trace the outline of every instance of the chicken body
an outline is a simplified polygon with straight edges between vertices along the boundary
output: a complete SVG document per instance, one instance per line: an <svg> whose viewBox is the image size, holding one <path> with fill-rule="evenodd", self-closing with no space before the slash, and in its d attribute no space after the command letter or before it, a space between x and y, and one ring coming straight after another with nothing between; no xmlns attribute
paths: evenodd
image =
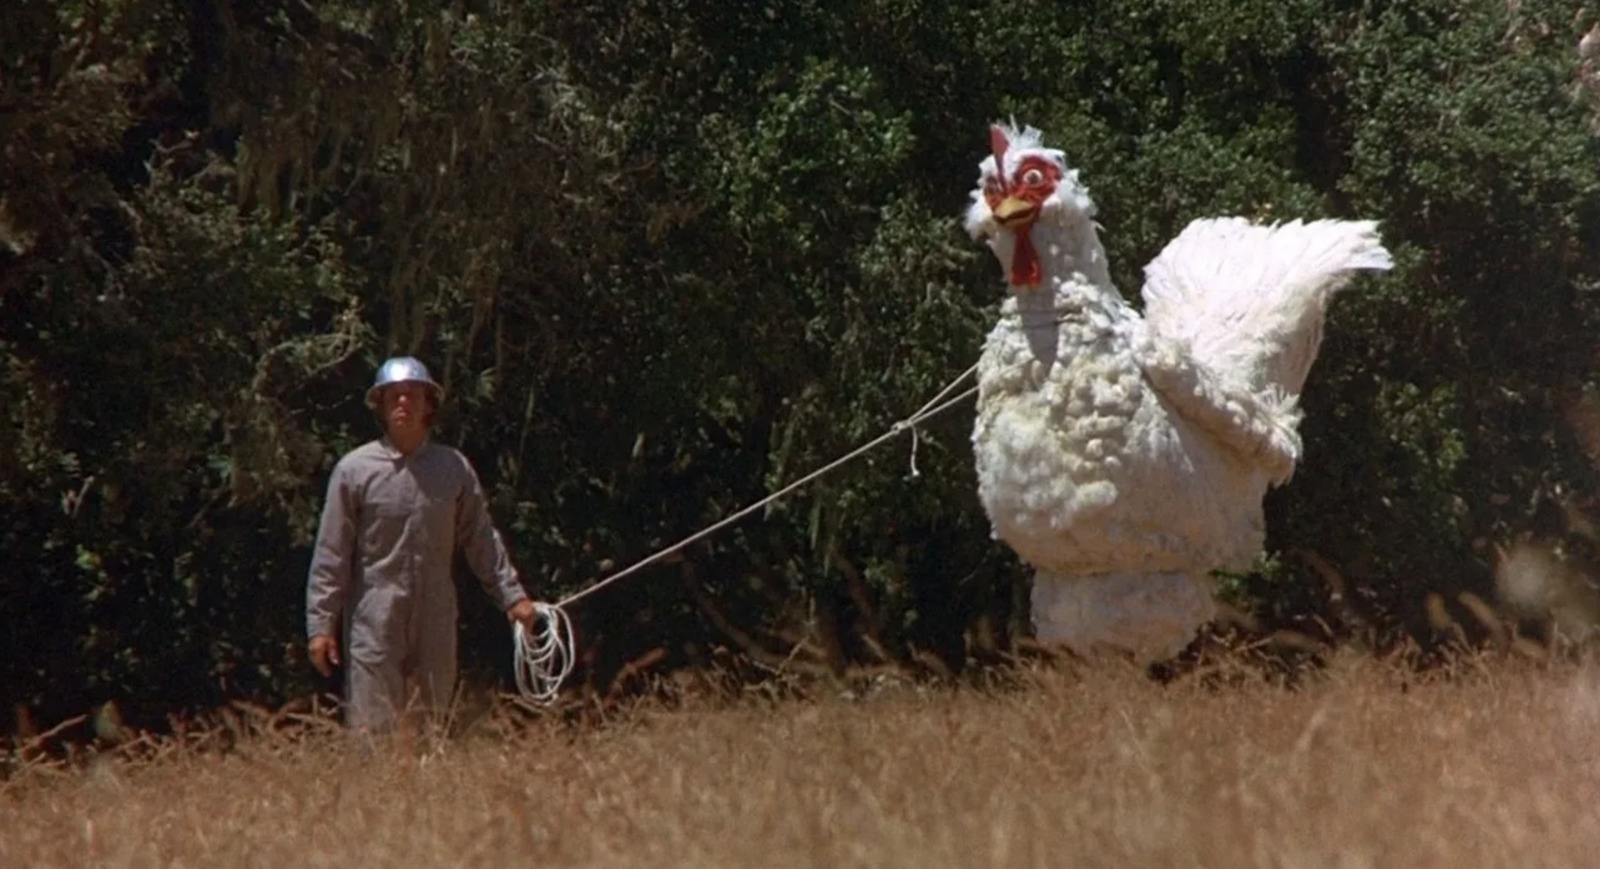
<svg viewBox="0 0 1600 869"><path fill-rule="evenodd" d="M1035 568L1032 613L1038 639L1083 651L1110 646L1149 660L1175 655L1214 614L1209 575L1214 569L1247 569L1264 546L1263 498L1269 486L1287 481L1299 456L1297 395L1320 338L1324 304L1353 268L1386 268L1389 260L1366 223L1332 221L1261 228L1239 220L1197 221L1150 266L1146 318L1134 310L1110 282L1087 193L1056 152L1038 147L1036 132L1001 129L966 222L975 236L986 237L1007 273L1010 294L980 356L978 412L973 434L979 494L996 536Z"/></svg>

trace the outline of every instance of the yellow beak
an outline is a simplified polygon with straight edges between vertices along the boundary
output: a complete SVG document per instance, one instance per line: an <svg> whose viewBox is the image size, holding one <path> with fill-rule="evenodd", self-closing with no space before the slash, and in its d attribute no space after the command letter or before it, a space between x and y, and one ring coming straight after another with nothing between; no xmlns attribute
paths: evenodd
<svg viewBox="0 0 1600 869"><path fill-rule="evenodd" d="M1017 197L1011 196L1001 201L992 211L995 220L1002 226L1008 228L1015 224L1028 221L1035 216L1038 208L1035 204Z"/></svg>

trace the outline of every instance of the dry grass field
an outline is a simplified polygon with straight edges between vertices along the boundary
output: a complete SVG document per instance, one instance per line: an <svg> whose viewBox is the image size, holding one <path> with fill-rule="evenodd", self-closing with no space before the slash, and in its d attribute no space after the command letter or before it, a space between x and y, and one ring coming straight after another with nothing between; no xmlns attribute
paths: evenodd
<svg viewBox="0 0 1600 869"><path fill-rule="evenodd" d="M1219 683L1189 676L1162 686L1115 662L1031 671L1016 684L987 690L897 686L857 699L643 703L584 724L488 717L421 756L364 755L332 736L251 737L225 753L169 741L67 767L34 762L0 783L0 866L1287 866L1584 866L1600 858L1600 670L1591 665L1541 665L1484 659L1425 678L1373 660L1349 659L1293 691L1250 680Z"/></svg>

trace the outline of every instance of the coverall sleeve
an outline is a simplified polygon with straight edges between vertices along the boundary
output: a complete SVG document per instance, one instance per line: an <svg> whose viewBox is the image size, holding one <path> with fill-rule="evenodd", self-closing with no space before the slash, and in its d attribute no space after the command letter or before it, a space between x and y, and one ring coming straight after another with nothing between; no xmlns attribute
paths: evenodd
<svg viewBox="0 0 1600 869"><path fill-rule="evenodd" d="M309 638L319 635L338 635L340 614L348 595L353 565L357 506L354 492L350 483L348 466L342 461L335 466L329 482L307 582L307 630Z"/></svg>
<svg viewBox="0 0 1600 869"><path fill-rule="evenodd" d="M469 462L462 456L466 479L460 495L457 512L457 539L464 550L469 565L487 595L505 611L528 596L512 563L501 536L493 524L479 478Z"/></svg>

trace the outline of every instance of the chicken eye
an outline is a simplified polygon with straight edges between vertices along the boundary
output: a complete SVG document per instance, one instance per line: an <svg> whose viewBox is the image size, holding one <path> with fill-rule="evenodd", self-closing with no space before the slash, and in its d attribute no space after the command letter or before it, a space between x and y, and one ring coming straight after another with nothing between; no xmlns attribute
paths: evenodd
<svg viewBox="0 0 1600 869"><path fill-rule="evenodd" d="M1028 186L1036 186L1044 182L1044 175L1041 170L1035 168L1029 170L1023 174L1022 179L1023 183Z"/></svg>

